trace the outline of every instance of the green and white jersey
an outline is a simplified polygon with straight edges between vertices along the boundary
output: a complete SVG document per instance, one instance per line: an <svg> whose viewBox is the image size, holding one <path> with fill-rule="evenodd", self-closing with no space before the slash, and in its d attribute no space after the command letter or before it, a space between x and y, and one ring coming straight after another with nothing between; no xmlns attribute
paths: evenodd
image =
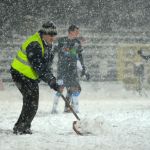
<svg viewBox="0 0 150 150"><path fill-rule="evenodd" d="M77 64L78 56L81 55L82 51L83 51L82 48L80 41L77 39L68 39L68 37L63 37L58 40L58 44L55 49L55 53L56 51L58 54L58 63L57 67L58 77L59 79L68 80L76 80L78 78L77 69Z"/></svg>

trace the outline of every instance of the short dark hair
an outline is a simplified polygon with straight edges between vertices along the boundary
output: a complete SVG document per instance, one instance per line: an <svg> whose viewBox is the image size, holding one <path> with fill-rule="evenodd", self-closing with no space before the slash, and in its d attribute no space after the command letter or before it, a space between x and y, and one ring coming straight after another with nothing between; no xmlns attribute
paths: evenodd
<svg viewBox="0 0 150 150"><path fill-rule="evenodd" d="M68 31L68 32L75 31L76 28L78 31L79 27L77 25L73 24L69 26Z"/></svg>

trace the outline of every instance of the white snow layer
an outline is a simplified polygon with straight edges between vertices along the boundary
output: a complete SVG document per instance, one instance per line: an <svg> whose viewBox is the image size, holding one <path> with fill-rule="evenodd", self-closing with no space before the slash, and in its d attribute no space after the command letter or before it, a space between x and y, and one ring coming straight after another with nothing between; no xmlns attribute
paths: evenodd
<svg viewBox="0 0 150 150"><path fill-rule="evenodd" d="M22 104L22 97L16 87L14 86L5 85L5 90L0 92L0 150L150 150L150 100L148 90L147 93L148 97L143 96L139 96L137 92L127 91L122 87L120 83L113 82L93 83L89 82L89 83L81 82L82 92L80 96L80 113L78 114L81 120L80 123L82 131L86 133L89 132L92 134L87 134L84 136L80 136L75 133L72 128L72 124L76 119L72 113L67 114L63 113L64 102L61 98L59 103L58 108L59 113L55 115L51 114L51 111L53 99L53 91L47 86L40 85L40 93L39 108L37 113L32 123L32 127L33 135L15 135L11 132L14 124L17 120L19 116L21 110Z"/></svg>

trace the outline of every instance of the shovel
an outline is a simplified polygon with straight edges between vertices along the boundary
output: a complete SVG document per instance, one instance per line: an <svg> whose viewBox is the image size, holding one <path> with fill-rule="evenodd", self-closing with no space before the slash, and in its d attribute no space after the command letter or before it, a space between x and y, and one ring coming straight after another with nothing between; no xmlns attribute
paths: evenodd
<svg viewBox="0 0 150 150"><path fill-rule="evenodd" d="M71 111L74 115L76 118L76 119L80 121L80 119L76 113L73 109L69 102L64 96L64 95L60 93L60 94L62 98L66 103L68 107L69 107ZM83 135L78 129L77 122L78 121L73 121L73 130L79 135Z"/></svg>

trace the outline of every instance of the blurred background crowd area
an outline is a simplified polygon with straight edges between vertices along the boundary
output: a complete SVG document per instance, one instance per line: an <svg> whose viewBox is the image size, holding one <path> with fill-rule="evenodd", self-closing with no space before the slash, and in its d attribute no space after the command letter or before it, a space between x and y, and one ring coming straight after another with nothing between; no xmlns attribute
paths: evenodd
<svg viewBox="0 0 150 150"><path fill-rule="evenodd" d="M150 0L75 0L38 0L1 0L0 3L0 44L0 78L4 81L10 82L11 78L9 72L10 64L21 44L27 37L39 30L44 21L52 20L58 26L58 37L67 35L67 29L70 24L76 24L80 27L81 35L86 40L83 43L85 63L91 76L91 81L120 81L134 88L141 88L141 80L147 88L149 87L150 79L150 63L146 63L137 55L137 51L141 49L143 50L145 54L150 54ZM141 70L143 64L144 70Z"/></svg>

